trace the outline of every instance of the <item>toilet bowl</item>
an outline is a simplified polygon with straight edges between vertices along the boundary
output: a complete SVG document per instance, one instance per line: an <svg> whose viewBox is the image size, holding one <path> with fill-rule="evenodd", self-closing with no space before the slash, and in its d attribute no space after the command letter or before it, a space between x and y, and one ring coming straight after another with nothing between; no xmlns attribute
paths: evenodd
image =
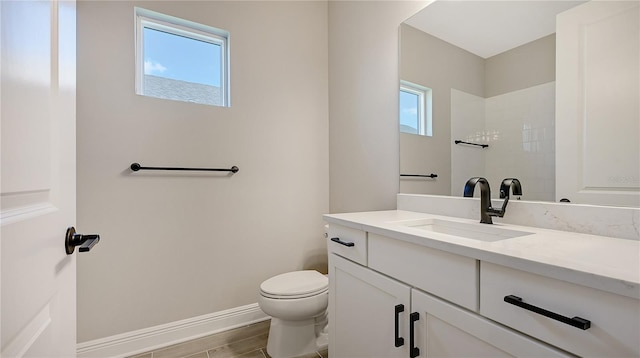
<svg viewBox="0 0 640 358"><path fill-rule="evenodd" d="M285 273L273 277L263 282L260 286L260 292L258 303L263 312L272 317L267 345L267 353L274 358L283 358L296 357L311 353L326 348L328 342L327 327L328 283L327 277L314 270L306 270Z"/></svg>

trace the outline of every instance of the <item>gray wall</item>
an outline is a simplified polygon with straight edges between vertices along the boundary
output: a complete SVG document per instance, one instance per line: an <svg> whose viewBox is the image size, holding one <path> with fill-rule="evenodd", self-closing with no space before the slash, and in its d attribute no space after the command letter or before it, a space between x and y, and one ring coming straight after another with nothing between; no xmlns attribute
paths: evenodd
<svg viewBox="0 0 640 358"><path fill-rule="evenodd" d="M428 1L329 1L329 43L330 153L330 188L331 192L330 207L332 212L395 209L399 184L398 99L399 92L398 71L398 25L424 7Z"/></svg>
<svg viewBox="0 0 640 358"><path fill-rule="evenodd" d="M485 87L485 98L492 97L550 82L555 81L555 33L486 59L485 64L485 74L486 78Z"/></svg>
<svg viewBox="0 0 640 358"><path fill-rule="evenodd" d="M398 25L426 5L426 1L238 2L138 2L139 6L230 30L231 34L232 78L232 107L227 109L135 96L133 77L133 2L78 2L78 228L102 233L103 240L92 254L78 257L78 338L81 342L257 302L257 287L262 280L277 273L304 268L325 268L325 245L322 236L322 213L396 208L399 154L397 111L398 87ZM241 172L230 178L214 178L198 175L131 173L126 167L135 160L147 165L238 165Z"/></svg>
<svg viewBox="0 0 640 358"><path fill-rule="evenodd" d="M101 233L102 240L90 254L78 255L78 341L81 342L215 312L256 302L259 282L278 273L305 268L327 269L322 214L329 211L328 62L328 6L326 2L156 1L78 1L77 191L78 231ZM134 5L224 29L231 32L231 54L232 108L225 108L170 101L136 95L134 84ZM239 166L240 172L232 176L211 174L131 172L128 167L132 162L162 166ZM385 188L389 197L396 195L392 183Z"/></svg>

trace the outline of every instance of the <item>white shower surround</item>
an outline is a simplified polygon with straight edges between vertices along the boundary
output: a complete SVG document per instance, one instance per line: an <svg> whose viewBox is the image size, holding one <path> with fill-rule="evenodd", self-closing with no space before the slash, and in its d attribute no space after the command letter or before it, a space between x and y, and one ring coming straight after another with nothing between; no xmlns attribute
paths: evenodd
<svg viewBox="0 0 640 358"><path fill-rule="evenodd" d="M493 197L498 198L498 186L504 178L515 177L521 181L523 189L523 199L530 200L555 201L555 81L484 99L455 89L451 89L451 129L453 138L475 143L489 144L489 148L452 144L452 195L461 197L465 181L470 177L479 176L487 178L494 187Z"/></svg>
<svg viewBox="0 0 640 358"><path fill-rule="evenodd" d="M475 176L485 177L494 186L493 197L498 198L498 186L504 178L518 178L522 184L523 199L530 200L555 201L555 81L484 99L455 89L451 89L451 134L453 138L475 143L489 144L489 148L452 144L451 153L451 195L461 196L466 180Z"/></svg>

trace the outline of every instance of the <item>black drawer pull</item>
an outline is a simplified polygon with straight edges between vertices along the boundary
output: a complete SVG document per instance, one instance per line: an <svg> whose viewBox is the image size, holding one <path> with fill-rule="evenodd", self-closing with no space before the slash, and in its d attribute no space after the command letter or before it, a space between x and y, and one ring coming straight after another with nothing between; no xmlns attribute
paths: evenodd
<svg viewBox="0 0 640 358"><path fill-rule="evenodd" d="M404 311L404 306L403 304L399 304L395 306L395 337L394 335L395 343L395 347L399 347L403 345L404 345L404 339L403 337L399 337L399 314Z"/></svg>
<svg viewBox="0 0 640 358"><path fill-rule="evenodd" d="M575 317L571 318L546 310L542 308L531 305L522 301L522 298L513 295L509 295L504 297L504 301L517 306L544 316L578 328L585 330L591 327L591 321L579 317Z"/></svg>
<svg viewBox="0 0 640 358"><path fill-rule="evenodd" d="M419 313L417 312L410 313L410 358L414 358L419 356L420 352L419 348L415 346L415 322L419 320Z"/></svg>
<svg viewBox="0 0 640 358"><path fill-rule="evenodd" d="M329 239L332 241L348 247L352 247L356 245L352 242L346 242L341 240L337 237L336 237Z"/></svg>

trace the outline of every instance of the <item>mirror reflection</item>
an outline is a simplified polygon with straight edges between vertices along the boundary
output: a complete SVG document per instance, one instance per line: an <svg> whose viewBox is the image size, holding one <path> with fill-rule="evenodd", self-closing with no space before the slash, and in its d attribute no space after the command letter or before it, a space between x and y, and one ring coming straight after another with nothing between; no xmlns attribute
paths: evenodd
<svg viewBox="0 0 640 358"><path fill-rule="evenodd" d="M496 188L491 192L494 199L499 196L498 185L505 178L518 178L522 183L524 201L557 201L556 186L556 15L581 4L586 1L436 1L400 25L400 175L400 193L462 196L465 182L471 177L484 177ZM425 175L436 174L436 179L401 175ZM636 187L637 177L630 179ZM429 95L419 96L420 91Z"/></svg>

